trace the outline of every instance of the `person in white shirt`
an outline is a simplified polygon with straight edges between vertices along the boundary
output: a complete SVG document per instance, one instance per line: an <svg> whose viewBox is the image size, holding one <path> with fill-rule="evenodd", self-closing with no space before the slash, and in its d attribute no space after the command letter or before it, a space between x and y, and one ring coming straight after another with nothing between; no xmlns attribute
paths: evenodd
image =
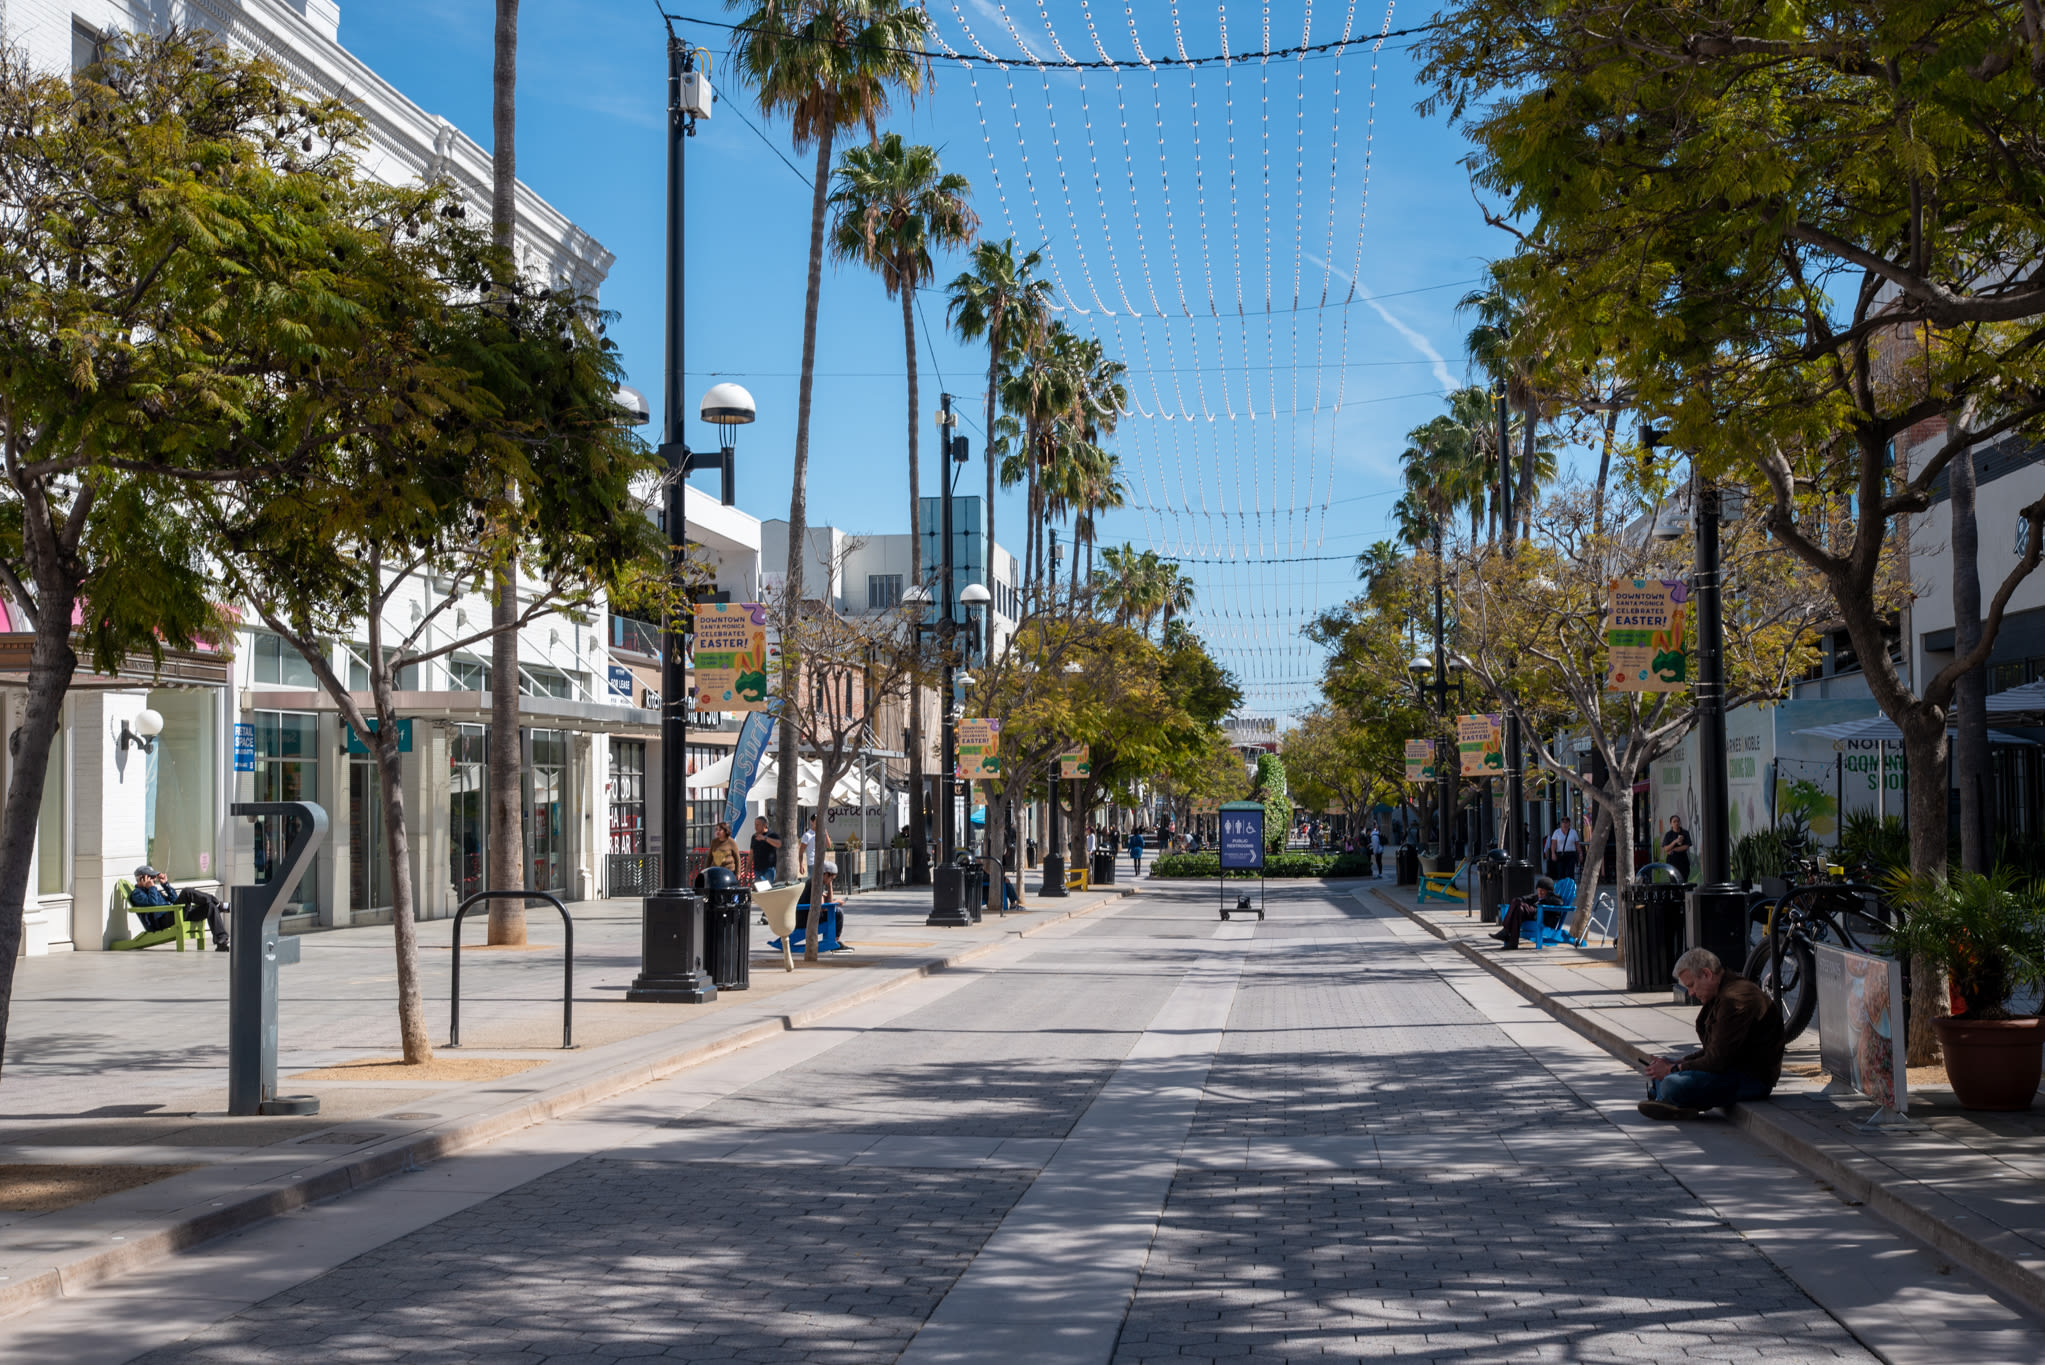
<svg viewBox="0 0 2045 1365"><path fill-rule="evenodd" d="M1564 821L1556 826L1546 842L1547 875L1557 881L1574 878L1580 849L1577 832L1572 822Z"/></svg>
<svg viewBox="0 0 2045 1365"><path fill-rule="evenodd" d="M1374 823L1368 832L1367 845L1374 869L1373 877L1383 877L1383 838L1379 827Z"/></svg>
<svg viewBox="0 0 2045 1365"><path fill-rule="evenodd" d="M821 870L823 899L827 904L833 897L833 882L838 869L831 849L827 843L824 849ZM813 816L809 829L802 834L801 842L806 866L813 865L819 828L818 818Z"/></svg>

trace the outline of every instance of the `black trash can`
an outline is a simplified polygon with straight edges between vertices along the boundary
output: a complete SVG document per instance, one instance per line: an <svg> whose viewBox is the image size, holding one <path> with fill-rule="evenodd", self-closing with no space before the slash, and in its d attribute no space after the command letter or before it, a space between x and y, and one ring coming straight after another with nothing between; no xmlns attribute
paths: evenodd
<svg viewBox="0 0 2045 1365"><path fill-rule="evenodd" d="M751 898L730 869L712 866L699 875L698 882L706 898L704 915L705 935L705 964L717 989L735 991L749 989L749 971Z"/></svg>
<svg viewBox="0 0 2045 1365"><path fill-rule="evenodd" d="M1091 869L1091 884L1098 886L1114 884L1117 858L1111 849L1101 849L1092 854Z"/></svg>
<svg viewBox="0 0 2045 1365"><path fill-rule="evenodd" d="M1483 924L1500 923L1505 886L1505 862L1502 857L1487 855L1476 866L1480 919Z"/></svg>
<svg viewBox="0 0 2045 1365"><path fill-rule="evenodd" d="M982 921L986 904L987 882L984 864L977 859L961 863L963 904L972 922Z"/></svg>
<svg viewBox="0 0 2045 1365"><path fill-rule="evenodd" d="M1627 892L1622 936L1628 992L1653 993L1673 990L1673 965L1684 950L1686 934L1686 886L1680 883L1635 883Z"/></svg>
<svg viewBox="0 0 2045 1365"><path fill-rule="evenodd" d="M1395 853L1397 884L1403 886L1417 885L1419 877L1420 855L1416 846L1409 844L1402 844Z"/></svg>

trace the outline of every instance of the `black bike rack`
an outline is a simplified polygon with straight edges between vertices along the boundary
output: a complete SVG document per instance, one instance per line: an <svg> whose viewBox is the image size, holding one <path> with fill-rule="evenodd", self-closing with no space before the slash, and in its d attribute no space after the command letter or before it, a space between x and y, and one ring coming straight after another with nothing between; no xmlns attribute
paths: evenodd
<svg viewBox="0 0 2045 1365"><path fill-rule="evenodd" d="M472 894L459 905L453 917L453 928L449 1047L459 1047L459 1019L461 944L460 931L463 917L476 903L492 899L542 899L551 904L561 915L564 927L563 1049L572 1049L572 1001L573 921L564 905L551 893L520 890L487 890Z"/></svg>

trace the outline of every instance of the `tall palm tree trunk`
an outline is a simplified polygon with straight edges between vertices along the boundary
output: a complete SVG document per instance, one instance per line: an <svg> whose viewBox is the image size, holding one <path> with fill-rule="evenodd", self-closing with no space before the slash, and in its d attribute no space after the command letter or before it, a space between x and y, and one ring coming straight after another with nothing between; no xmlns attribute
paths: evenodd
<svg viewBox="0 0 2045 1365"><path fill-rule="evenodd" d="M509 559L495 576L492 622L491 724L487 747L489 885L494 890L516 890L525 887L519 707L517 564ZM516 161L515 144L515 102L518 0L497 0L493 71L492 236L509 269L515 270ZM524 903L519 897L491 900L486 937L489 944L518 945L527 942Z"/></svg>
<svg viewBox="0 0 2045 1365"><path fill-rule="evenodd" d="M909 277L900 276L907 380L907 416L912 585L922 586L923 570L920 513L919 431L920 427L919 397L914 318L914 289ZM912 851L919 846L924 834L924 752L922 714L919 691L911 690L909 713L909 825L912 854L910 864L918 863ZM940 450L940 475L949 472L948 452Z"/></svg>
<svg viewBox="0 0 2045 1365"><path fill-rule="evenodd" d="M986 469L986 509L987 557L990 591L994 580L993 568L995 537L995 499L997 472L993 447L996 413L999 360L1002 350L1003 304L997 299L992 308L988 330L989 360L985 398L985 425L983 429Z"/></svg>
<svg viewBox="0 0 2045 1365"><path fill-rule="evenodd" d="M801 607L804 589L804 564L807 537L806 490L815 357L831 159L834 136L834 119L821 118L813 186L812 215L789 522L788 558L784 608L785 622L791 622ZM777 799L779 807L777 825L782 844L781 857L792 866L800 846L800 818L796 807L798 746L794 726L785 724L779 729ZM793 697L797 683L798 659L783 651L782 696Z"/></svg>

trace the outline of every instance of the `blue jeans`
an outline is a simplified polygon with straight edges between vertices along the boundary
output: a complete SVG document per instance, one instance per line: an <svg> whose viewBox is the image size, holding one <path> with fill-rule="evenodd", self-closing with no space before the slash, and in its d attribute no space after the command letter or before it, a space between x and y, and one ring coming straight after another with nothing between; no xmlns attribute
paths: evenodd
<svg viewBox="0 0 2045 1365"><path fill-rule="evenodd" d="M1650 1087L1655 1100L1685 1108L1704 1109L1727 1106L1735 1102L1766 1097L1772 1089L1757 1078L1742 1074L1715 1073L1698 1070L1685 1070L1672 1073Z"/></svg>

